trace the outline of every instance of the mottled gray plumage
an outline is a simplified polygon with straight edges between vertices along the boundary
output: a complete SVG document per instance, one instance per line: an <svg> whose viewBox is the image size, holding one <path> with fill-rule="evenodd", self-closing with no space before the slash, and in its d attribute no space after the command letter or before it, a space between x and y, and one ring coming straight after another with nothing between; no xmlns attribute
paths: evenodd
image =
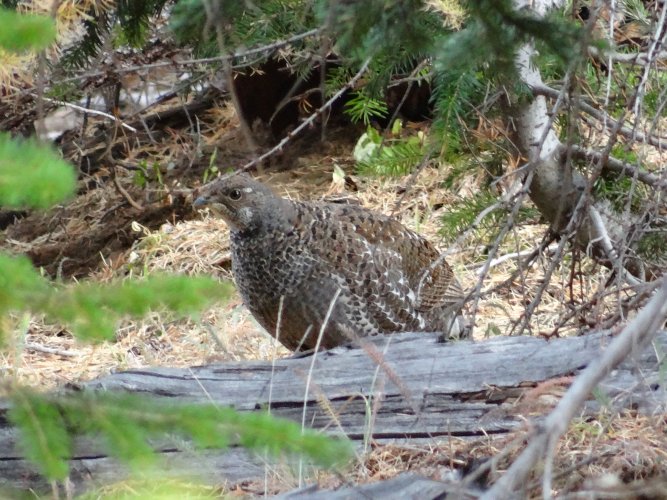
<svg viewBox="0 0 667 500"><path fill-rule="evenodd" d="M231 231L232 270L243 301L261 325L290 350L315 348L318 335L330 308L331 314L326 324L321 342L322 348L331 348L359 337L403 331L443 331L452 336L462 335L461 319L456 317L463 292L450 267L428 241L390 217L370 211L358 205L293 201L277 196L266 186L243 173L216 180L202 189L194 206L208 206L226 221ZM281 313L278 327L279 308Z"/></svg>

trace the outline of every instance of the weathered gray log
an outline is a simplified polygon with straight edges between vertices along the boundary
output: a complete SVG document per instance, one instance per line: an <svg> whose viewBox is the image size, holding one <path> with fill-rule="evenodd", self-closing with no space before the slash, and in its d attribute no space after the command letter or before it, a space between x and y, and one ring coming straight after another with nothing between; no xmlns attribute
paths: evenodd
<svg viewBox="0 0 667 500"><path fill-rule="evenodd" d="M272 414L301 422L306 398L306 425L333 434L344 433L350 438L361 442L369 433L367 410L372 406L374 415L371 431L374 440L429 440L451 436L470 437L504 434L525 422L511 403L528 388L548 379L575 374L599 354L609 340L608 332L599 332L583 337L547 340L531 337L501 337L479 342L438 343L436 334L402 334L375 340L373 344L360 348L342 347L312 356L266 361L217 364L187 369L157 368L121 372L82 385L83 390L132 392L186 402L211 402L245 411L254 411L271 407ZM601 388L608 398L623 398L622 402L650 412L666 402L665 389L660 383L658 353L667 352L667 332L662 332L656 340L656 346L630 356L622 368L609 375ZM208 451L195 459L187 445L166 442L159 447L167 458L169 469L217 484L263 478L264 462L238 449L218 452ZM81 439L71 462L75 492L87 486L122 478L124 473L115 460L109 459L101 443L92 439ZM23 459L16 446L16 434L6 421L0 421L0 486L43 489L46 485ZM324 399L330 403L328 411L317 402ZM310 376L309 395L303 395ZM600 404L591 400L591 412Z"/></svg>
<svg viewBox="0 0 667 500"><path fill-rule="evenodd" d="M453 493L455 487L442 482L433 480L409 473L403 473L391 479L374 483L342 488L335 491L319 490L315 487L311 486L279 496L276 500L355 500L361 498L365 500L398 500L411 499L428 500L442 498L448 493Z"/></svg>

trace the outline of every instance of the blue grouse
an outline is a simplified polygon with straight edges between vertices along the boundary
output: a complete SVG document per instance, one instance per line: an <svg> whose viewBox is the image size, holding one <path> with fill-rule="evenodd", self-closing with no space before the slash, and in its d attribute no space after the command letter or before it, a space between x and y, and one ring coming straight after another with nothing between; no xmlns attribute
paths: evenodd
<svg viewBox="0 0 667 500"><path fill-rule="evenodd" d="M221 178L203 187L194 203L195 207L208 206L225 220L231 231L232 270L243 301L260 324L291 351L313 349L324 324L320 347L331 348L361 337L404 331L433 331L448 332L448 337L465 336L461 318L457 316L464 294L450 267L429 242L394 219L356 205L315 202L298 202L279 197L266 186L243 173Z"/></svg>

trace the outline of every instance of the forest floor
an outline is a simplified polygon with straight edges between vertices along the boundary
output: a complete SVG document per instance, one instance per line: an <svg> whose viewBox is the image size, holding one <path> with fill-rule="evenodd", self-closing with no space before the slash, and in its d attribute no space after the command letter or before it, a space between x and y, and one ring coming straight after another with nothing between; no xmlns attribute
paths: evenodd
<svg viewBox="0 0 667 500"><path fill-rule="evenodd" d="M82 179L77 197L45 213L29 213L4 229L0 237L0 248L11 253L27 253L46 273L65 284L74 280L104 282L159 272L212 275L226 280L230 279L228 230L223 222L205 213L192 212L190 189L198 187L212 172L210 150L216 150L215 163L222 172L242 165L255 154L246 146L233 110L227 103L213 105L199 115L196 135L187 127L171 126L151 142L121 137L87 142L86 155L92 159L94 147L110 149L122 145L112 156L101 157ZM16 331L16 349L1 351L0 369L20 383L45 390L98 377L115 371L160 365L182 367L218 362L284 357L290 354L258 326L237 296L202 312L198 319L176 319L165 312L154 312L141 321L123 321L118 327L115 340L98 344L79 343L65 328L32 316L24 331ZM363 129L355 126L331 127L323 143L317 132L298 139L256 174L283 195L299 199L319 199L330 194L357 197L364 206L396 217L448 253L448 260L466 289L475 285L489 250L489 238L500 226L490 226L470 233L464 238L444 238L440 220L449 208L477 191L490 180L474 173L460 177L453 187L442 184L453 166L435 163L422 170L413 184L408 176L381 178L359 176L351 153ZM640 478L664 474L667 461L667 434L654 418L629 413L621 418L602 414L598 420L577 423L558 444L555 470L560 471L558 487L568 491L610 477L629 483ZM467 459L495 455L516 435L500 440L450 441L412 449L388 446L373 449L358 466L354 477L364 481L386 478L409 469L436 477L442 465L459 466ZM474 338L510 334L538 289L551 260L545 252L529 270L480 300L474 322ZM605 272L584 258L576 273L568 266L558 266L529 325L531 333L551 335L575 302L604 287ZM504 283L516 269L515 253L537 248L547 229L537 216L514 226L501 243L497 257L507 256L491 268L484 282L484 290ZM582 324L595 325L603 310L585 310L558 329L559 334L575 333ZM555 384L547 389L555 401L567 386ZM263 485L243 485L242 491L260 493ZM67 149L69 137L59 143L66 157L75 158ZM101 129L89 124L88 137L94 138ZM428 122L413 125L413 132L429 129ZM294 484L284 477L283 492Z"/></svg>

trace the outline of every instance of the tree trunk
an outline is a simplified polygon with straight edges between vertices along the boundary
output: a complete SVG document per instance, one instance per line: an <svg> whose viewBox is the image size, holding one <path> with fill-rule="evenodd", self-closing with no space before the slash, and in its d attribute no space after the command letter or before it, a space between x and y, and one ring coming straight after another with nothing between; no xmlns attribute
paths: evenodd
<svg viewBox="0 0 667 500"><path fill-rule="evenodd" d="M512 111L516 124L515 141L521 152L530 162L530 173L529 196L556 232L574 236L574 242L580 249L608 266L628 270L633 276L644 279L656 277L663 272L651 265L646 270L642 260L636 257L636 247L645 225L639 216L628 211L620 214L607 200L594 200L591 194L593 178L587 178L572 166L573 155L568 153L568 147L560 142L553 129L553 120L544 95L536 95L531 102L517 104ZM533 61L537 54L533 43L527 43L520 47L515 58L515 66L521 80L533 90L545 87L540 74ZM563 1L553 0L514 0L515 9L531 9L537 16L544 16L549 8L562 5ZM568 102L568 93L563 93L561 103ZM598 175L601 169L596 162L593 166ZM617 142L612 132L611 144ZM631 276L627 280L637 282ZM565 88L569 85L566 77Z"/></svg>

